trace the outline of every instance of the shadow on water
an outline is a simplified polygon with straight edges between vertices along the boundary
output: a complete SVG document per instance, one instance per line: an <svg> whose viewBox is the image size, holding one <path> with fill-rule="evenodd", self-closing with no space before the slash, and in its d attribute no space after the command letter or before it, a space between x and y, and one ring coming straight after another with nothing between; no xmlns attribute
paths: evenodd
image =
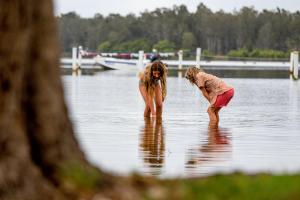
<svg viewBox="0 0 300 200"><path fill-rule="evenodd" d="M196 147L192 148L189 149L187 162L185 164L185 168L189 170L188 171L194 168L216 167L217 163L221 164L222 161L226 161L228 158L228 153L230 154L231 153L230 134L227 129L222 128L214 126L208 126L207 133L207 140L206 138L204 145L203 143Z"/></svg>
<svg viewBox="0 0 300 200"><path fill-rule="evenodd" d="M161 168L162 168L164 164L165 152L164 133L164 129L162 123L162 119L160 118L144 118L144 125L141 129L140 136L140 151L142 154L143 159L145 166L149 169L149 173L152 175L160 175L161 173Z"/></svg>

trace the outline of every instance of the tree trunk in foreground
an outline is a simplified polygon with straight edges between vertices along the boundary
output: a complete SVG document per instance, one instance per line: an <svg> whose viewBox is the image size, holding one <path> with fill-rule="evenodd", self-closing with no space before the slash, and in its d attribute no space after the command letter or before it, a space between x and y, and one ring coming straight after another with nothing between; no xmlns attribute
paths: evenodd
<svg viewBox="0 0 300 200"><path fill-rule="evenodd" d="M71 199L84 198L88 199L95 195L95 189L100 193L96 196L101 197L104 193L110 197L129 199L136 198L134 189L128 194L120 194L118 183L122 178L113 178L88 164L83 155L74 136L72 127L64 100L62 84L60 78L58 40L56 22L53 12L53 6L51 0L1 0L0 5L0 199L11 200L20 199L24 200L47 199Z"/></svg>

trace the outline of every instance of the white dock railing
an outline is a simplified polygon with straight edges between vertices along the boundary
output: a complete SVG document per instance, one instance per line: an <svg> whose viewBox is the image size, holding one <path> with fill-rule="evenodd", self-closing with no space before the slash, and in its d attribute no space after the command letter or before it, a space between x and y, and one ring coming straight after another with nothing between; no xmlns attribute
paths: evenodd
<svg viewBox="0 0 300 200"><path fill-rule="evenodd" d="M299 56L297 51L293 51L292 53L291 51L290 62L290 73L295 81L296 80L298 79L299 60Z"/></svg>
<svg viewBox="0 0 300 200"><path fill-rule="evenodd" d="M201 67L208 69L237 70L285 70L291 74L296 81L298 78L299 63L298 59L299 59L298 51L291 52L290 61L227 61L205 60L200 60L201 54L201 49L197 47L196 54L196 60L183 60L183 53L181 49L178 53L178 60L161 60L167 64L170 69L176 69L180 71L184 69L184 67L190 66L194 66ZM127 70L133 70L140 71L146 64L151 61L144 59L144 52L139 50L139 59L122 59L103 57L98 56L94 58L86 59L88 58L82 58L81 54L82 50L79 46L79 51L75 48L72 49L72 58L61 58L61 66L64 68L68 68L72 67L73 72L77 74L80 73L80 69L83 68L87 69L92 68L99 66L110 69Z"/></svg>

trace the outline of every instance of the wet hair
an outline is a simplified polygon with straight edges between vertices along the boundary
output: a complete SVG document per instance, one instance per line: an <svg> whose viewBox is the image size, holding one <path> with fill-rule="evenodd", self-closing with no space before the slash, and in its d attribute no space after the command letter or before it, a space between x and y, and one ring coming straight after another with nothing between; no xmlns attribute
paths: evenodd
<svg viewBox="0 0 300 200"><path fill-rule="evenodd" d="M198 68L194 66L190 67L189 67L186 72L185 74L185 78L189 80L191 82L189 83L196 84L196 76L199 72L203 72L204 70L202 68Z"/></svg>
<svg viewBox="0 0 300 200"><path fill-rule="evenodd" d="M157 80L153 75L153 71L158 71L160 72L160 76L159 79L161 83L162 95L163 100L165 99L167 91L166 86L167 68L165 64L160 61L156 61L151 64L147 66L141 78L143 79L143 82L146 89L147 94L151 96L155 95L154 94L155 86L157 84Z"/></svg>
<svg viewBox="0 0 300 200"><path fill-rule="evenodd" d="M151 76L153 73L153 71L159 71L160 72L160 76L163 76L164 72L163 66L162 68L163 63L156 61L158 62L153 62L153 64L151 66ZM154 78L152 75L151 78Z"/></svg>

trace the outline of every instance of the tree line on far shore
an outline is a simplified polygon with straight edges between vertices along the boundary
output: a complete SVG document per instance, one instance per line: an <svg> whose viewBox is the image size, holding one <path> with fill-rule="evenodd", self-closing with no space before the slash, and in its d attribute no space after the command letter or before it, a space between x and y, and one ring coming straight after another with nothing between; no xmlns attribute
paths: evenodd
<svg viewBox="0 0 300 200"><path fill-rule="evenodd" d="M244 7L237 11L231 12L218 11L214 12L200 2L195 13L190 13L185 5L175 6L171 9L167 8L158 8L153 11L147 11L143 12L138 16L131 14L124 16L117 14L111 14L106 17L100 14L96 14L93 18L82 18L74 12L63 14L57 17L59 24L60 39L63 53L68 55L71 51L72 47L81 46L88 50L102 52L137 52L142 49L146 52L150 52L154 49L160 52L175 52L180 49L188 53L195 52L196 47L201 47L204 55L225 55L235 57L258 57L287 58L289 51L300 49L300 11L292 13L283 9L258 11L251 7Z"/></svg>

